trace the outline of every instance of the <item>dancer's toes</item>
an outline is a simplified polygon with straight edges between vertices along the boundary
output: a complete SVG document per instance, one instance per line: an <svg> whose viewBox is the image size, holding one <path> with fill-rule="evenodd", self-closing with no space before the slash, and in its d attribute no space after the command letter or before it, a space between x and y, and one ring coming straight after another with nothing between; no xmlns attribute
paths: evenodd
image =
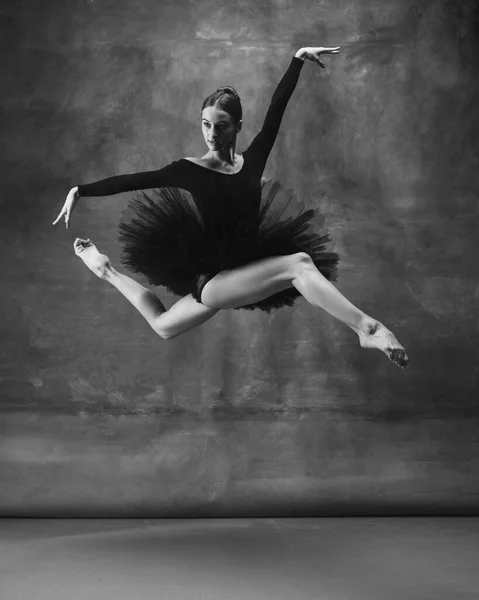
<svg viewBox="0 0 479 600"><path fill-rule="evenodd" d="M386 355L388 356L389 360L403 369L407 368L408 362L408 357L405 350L402 348L387 348L386 351Z"/></svg>
<svg viewBox="0 0 479 600"><path fill-rule="evenodd" d="M398 341L394 335L383 325L376 321L372 321L366 325L363 331L359 333L360 343L363 348L374 348L380 350L385 353L389 360L403 369L407 367L408 359L405 349Z"/></svg>
<svg viewBox="0 0 479 600"><path fill-rule="evenodd" d="M101 278L105 278L108 272L111 268L111 264L108 257L100 253L95 245L91 241L90 239L84 240L77 237L73 245L76 255L80 257L89 269L96 275Z"/></svg>

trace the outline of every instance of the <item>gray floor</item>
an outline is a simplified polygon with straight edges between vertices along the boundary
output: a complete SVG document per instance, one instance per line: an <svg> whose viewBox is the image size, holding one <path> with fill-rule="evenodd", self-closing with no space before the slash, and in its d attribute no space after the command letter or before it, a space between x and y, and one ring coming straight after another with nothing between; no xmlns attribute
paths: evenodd
<svg viewBox="0 0 479 600"><path fill-rule="evenodd" d="M0 520L0 600L110 600L264 600L479 600L479 519L467 518L329 519L155 520Z"/></svg>

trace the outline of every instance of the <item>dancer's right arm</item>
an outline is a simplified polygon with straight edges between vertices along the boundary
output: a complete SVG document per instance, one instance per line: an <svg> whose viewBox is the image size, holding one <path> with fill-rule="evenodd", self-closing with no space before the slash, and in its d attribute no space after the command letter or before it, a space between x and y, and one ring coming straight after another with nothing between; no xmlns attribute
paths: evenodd
<svg viewBox="0 0 479 600"><path fill-rule="evenodd" d="M78 193L80 197L94 197L111 195L129 191L142 190L175 185L178 169L178 160L158 170L141 172L131 174L115 176L92 183L78 186Z"/></svg>
<svg viewBox="0 0 479 600"><path fill-rule="evenodd" d="M111 177L93 183L77 186L71 189L57 218L53 223L54 226L64 217L66 226L68 229L72 213L80 197L90 197L107 196L129 191L148 189L171 186L174 187L180 187L179 181L178 164L178 160L158 170L142 172Z"/></svg>

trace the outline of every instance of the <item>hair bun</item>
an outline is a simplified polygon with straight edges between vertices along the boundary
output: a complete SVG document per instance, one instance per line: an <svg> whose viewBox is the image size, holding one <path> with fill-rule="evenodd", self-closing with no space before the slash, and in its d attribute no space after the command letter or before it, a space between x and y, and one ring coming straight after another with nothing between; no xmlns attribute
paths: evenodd
<svg viewBox="0 0 479 600"><path fill-rule="evenodd" d="M230 86L223 86L219 88L215 91L225 94L228 94L233 96L239 99L239 96L234 87Z"/></svg>

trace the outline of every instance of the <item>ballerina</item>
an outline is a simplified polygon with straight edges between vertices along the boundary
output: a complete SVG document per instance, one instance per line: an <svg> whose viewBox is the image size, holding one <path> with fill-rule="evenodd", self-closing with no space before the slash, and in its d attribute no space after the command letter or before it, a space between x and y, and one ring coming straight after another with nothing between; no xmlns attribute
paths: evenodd
<svg viewBox="0 0 479 600"><path fill-rule="evenodd" d="M297 51L274 93L261 130L242 154L236 152L236 140L242 126L242 106L236 90L230 86L219 88L204 101L201 112L202 130L208 150L202 158L182 158L156 170L112 177L71 189L54 225L64 218L67 229L78 200L82 197L96 197L136 190L153 190L153 197L142 192L142 197L132 200L120 225L120 235L124 252L123 262L135 272L146 274L151 284L164 286L173 293L182 296L168 311L154 292L114 268L109 260L91 241L77 238L74 243L75 252L92 272L118 289L142 315L157 334L164 339L171 339L209 320L221 309L271 310L292 305L301 296L314 306L321 308L351 328L358 336L361 347L381 350L392 362L402 368L407 367L408 359L405 349L385 326L353 305L331 282L336 279L337 253L324 251L330 235L319 235L312 230L315 214L313 210L300 211L292 218L282 219L277 198L278 184L263 185L261 177L279 129L284 112L297 83L305 61L310 60L325 68L321 56L338 54L340 47L306 47Z"/></svg>

